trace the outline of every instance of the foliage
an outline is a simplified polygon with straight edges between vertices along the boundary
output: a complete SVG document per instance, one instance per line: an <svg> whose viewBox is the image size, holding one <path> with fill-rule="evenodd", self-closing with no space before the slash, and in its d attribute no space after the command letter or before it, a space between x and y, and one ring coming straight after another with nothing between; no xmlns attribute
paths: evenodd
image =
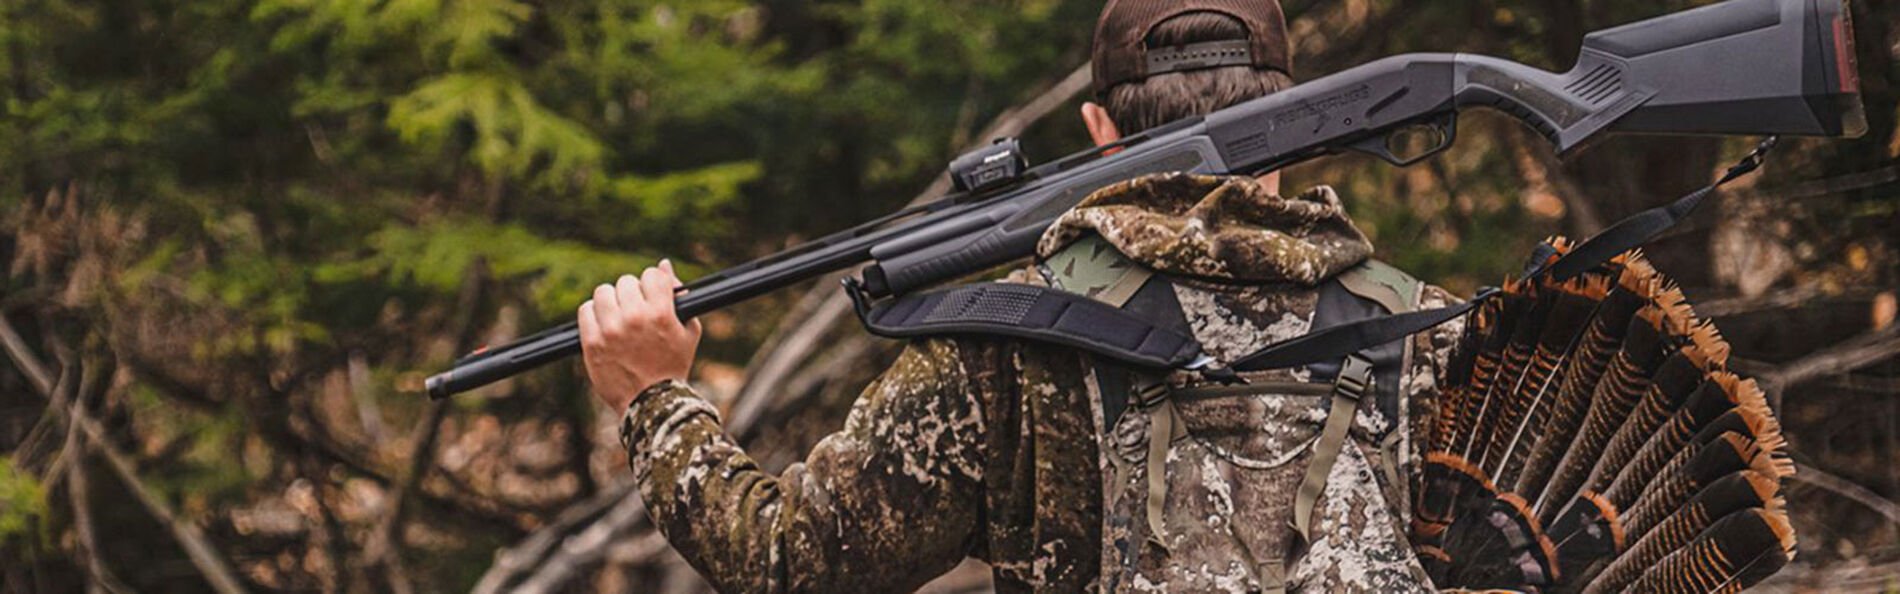
<svg viewBox="0 0 1900 594"><path fill-rule="evenodd" d="M348 361L360 360L372 411L394 433L419 418L415 378L474 344L566 320L594 285L671 255L689 277L885 212L922 187L985 120L1079 64L1093 5L1052 0L984 0L972 3L863 2L399 0L20 1L0 9L0 138L0 206L9 212L7 292L40 287L58 296L33 311L82 324L32 320L22 329L36 345L58 332L90 353L108 352L128 372L114 411L163 468L151 473L154 490L201 514L302 497L292 484L315 484L332 508L302 508L313 516L365 519L343 491L401 476L402 442L382 442L326 413ZM593 413L567 368L525 379L497 401L472 400L456 416L498 414L508 425L471 424L471 435L553 413L571 428L591 423ZM771 315L720 326L712 352L741 353L770 331ZM465 586L481 568L446 559L487 559L486 548L432 556L416 569ZM436 508L424 520L490 522L480 542L509 541L492 523L521 515L462 513ZM552 470L586 493L598 472L583 452ZM556 495L492 496L498 508L552 513ZM16 395L32 393L9 369L0 378ZM494 488L466 467L453 467L486 494ZM162 577L132 585L166 590Z"/></svg>
<svg viewBox="0 0 1900 594"><path fill-rule="evenodd" d="M593 286L671 256L689 279L891 211L929 183L990 119L1037 94L1082 62L1100 0L187 0L12 0L0 8L0 256L8 262L0 310L47 362L102 361L97 411L161 493L202 523L259 589L378 591L394 572L363 552L404 483L428 409L418 393L421 377L467 349L566 321ZM494 552L626 472L572 365L559 365L457 402L404 508L407 573L427 590L467 591ZM1496 282L1544 234L1583 231L1534 139L1496 115L1466 118L1459 146L1427 165L1399 171L1353 156L1293 168L1291 186L1334 183L1387 260L1461 292ZM1284 0L1299 38L1296 78L1305 79L1398 51L1482 51L1557 69L1585 30L1686 6L1692 2ZM1781 238L1802 265L1774 282L1892 287L1891 196L1761 211L1758 220L1803 226ZM1724 146L1696 139L1644 154L1615 143L1572 157L1571 168L1658 191L1653 196L1606 185L1584 188L1606 217L1658 202L1673 184L1703 180ZM1801 145L1788 172L1764 185L1870 169L1888 162L1894 124L1888 10L1860 18L1876 137L1859 143ZM709 319L704 377L733 377L794 303L774 294ZM0 542L46 512L33 475L0 462ZM1025 134L1031 156L1044 162L1083 143L1072 102ZM45 406L21 372L0 364L0 419ZM228 517L263 517L285 508L301 520L268 538L242 532ZM126 536L156 563L187 564L163 531ZM198 590L190 579L123 572L137 590ZM25 428L0 422L0 452L33 451ZM1680 161L1665 172L1639 168L1645 154Z"/></svg>
<svg viewBox="0 0 1900 594"><path fill-rule="evenodd" d="M38 531L39 524L46 518L45 494L39 481L33 476L15 469L10 457L0 456L0 543L22 545L30 549L39 546L33 537Z"/></svg>

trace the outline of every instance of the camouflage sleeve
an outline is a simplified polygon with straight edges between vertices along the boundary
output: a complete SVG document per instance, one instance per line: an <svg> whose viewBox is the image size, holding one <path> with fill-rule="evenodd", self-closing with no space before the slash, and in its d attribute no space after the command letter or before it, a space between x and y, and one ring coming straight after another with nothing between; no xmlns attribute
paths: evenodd
<svg viewBox="0 0 1900 594"><path fill-rule="evenodd" d="M623 431L633 472L652 519L673 546L719 590L733 592L876 592L913 590L962 561L974 541L982 502L983 411L950 342L915 342L857 400L842 430L823 439L802 464L794 464L777 477L765 473L722 430L716 410L683 384L668 381L647 389L628 411Z"/></svg>

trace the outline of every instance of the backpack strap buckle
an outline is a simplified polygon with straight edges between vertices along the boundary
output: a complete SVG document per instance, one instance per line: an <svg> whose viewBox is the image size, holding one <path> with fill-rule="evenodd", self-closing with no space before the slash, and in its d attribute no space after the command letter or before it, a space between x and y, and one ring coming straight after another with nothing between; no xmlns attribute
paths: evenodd
<svg viewBox="0 0 1900 594"><path fill-rule="evenodd" d="M1159 381L1135 390L1133 396L1136 406L1146 411L1150 425L1148 449L1145 466L1147 487L1145 511L1149 532L1147 540L1164 551L1168 550L1164 518L1167 489L1167 458L1173 442L1187 437L1186 425L1181 422L1170 397L1172 390L1167 381Z"/></svg>
<svg viewBox="0 0 1900 594"><path fill-rule="evenodd" d="M1345 359L1334 385L1331 404L1325 425L1314 447L1311 461L1296 493L1292 522L1302 544L1310 543L1311 517L1319 498L1324 492L1329 475L1349 437L1349 432L1362 399L1374 389L1373 362L1358 354L1352 354Z"/></svg>
<svg viewBox="0 0 1900 594"><path fill-rule="evenodd" d="M1373 365L1371 361L1357 353L1347 357L1336 380L1333 394L1337 397L1343 396L1356 401L1372 391L1376 382L1373 375Z"/></svg>
<svg viewBox="0 0 1900 594"><path fill-rule="evenodd" d="M1132 404L1138 409L1149 409L1166 401L1171 391L1169 385L1163 380L1132 391L1133 400Z"/></svg>

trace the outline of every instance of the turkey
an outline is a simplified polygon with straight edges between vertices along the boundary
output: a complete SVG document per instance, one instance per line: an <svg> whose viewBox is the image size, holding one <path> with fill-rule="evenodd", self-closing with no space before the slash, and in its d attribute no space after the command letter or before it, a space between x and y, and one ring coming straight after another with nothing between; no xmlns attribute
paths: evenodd
<svg viewBox="0 0 1900 594"><path fill-rule="evenodd" d="M1441 380L1441 400L1423 439L1424 463L1413 490L1412 539L1422 562L1438 587L1447 590L1514 590L1539 593L1736 592L1767 577L1792 559L1795 540L1779 490L1793 470L1779 427L1757 384L1727 369L1728 346L1711 323L1698 319L1676 286L1634 250L1567 282L1542 275L1512 282L1472 313L1450 369ZM1543 250L1553 260L1573 246L1555 238Z"/></svg>

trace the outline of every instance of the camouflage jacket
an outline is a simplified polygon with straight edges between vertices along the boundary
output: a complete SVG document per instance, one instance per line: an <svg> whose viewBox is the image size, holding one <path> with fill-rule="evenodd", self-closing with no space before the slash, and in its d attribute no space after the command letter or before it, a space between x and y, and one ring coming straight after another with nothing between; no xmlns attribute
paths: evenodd
<svg viewBox="0 0 1900 594"><path fill-rule="evenodd" d="M1000 338L962 337L916 341L861 395L842 430L823 439L805 460L775 477L765 473L722 432L717 412L686 385L668 382L651 387L629 409L623 431L635 475L656 525L694 566L723 592L884 592L913 590L971 555L990 562L998 591L1253 591L1278 578L1292 591L1427 591L1403 531L1406 487L1382 478L1383 451L1396 452L1403 477L1418 463L1412 433L1432 411L1434 378L1458 331L1456 324L1414 337L1404 368L1398 419L1361 409L1315 509L1310 544L1296 548L1289 510L1327 413L1321 396L1273 393L1175 402L1174 414L1185 428L1165 449L1165 522L1147 522L1149 414L1132 411L1105 428L1094 358L1075 350ZM1052 226L1037 249L1046 258L1077 238L1095 234L1132 259L1169 277L1192 331L1211 355L1225 361L1308 331L1320 282L1366 260L1372 249L1329 188L1289 198L1272 195L1253 179L1164 174L1113 186L1094 194ZM1301 369L1252 374L1257 383L1306 379ZM1424 308L1448 304L1449 295L1427 286L1419 297ZM1183 390L1199 383L1198 377L1180 373L1166 381ZM1374 437L1396 433L1400 448L1382 451ZM1017 273L1012 281L1041 282L1034 274Z"/></svg>

